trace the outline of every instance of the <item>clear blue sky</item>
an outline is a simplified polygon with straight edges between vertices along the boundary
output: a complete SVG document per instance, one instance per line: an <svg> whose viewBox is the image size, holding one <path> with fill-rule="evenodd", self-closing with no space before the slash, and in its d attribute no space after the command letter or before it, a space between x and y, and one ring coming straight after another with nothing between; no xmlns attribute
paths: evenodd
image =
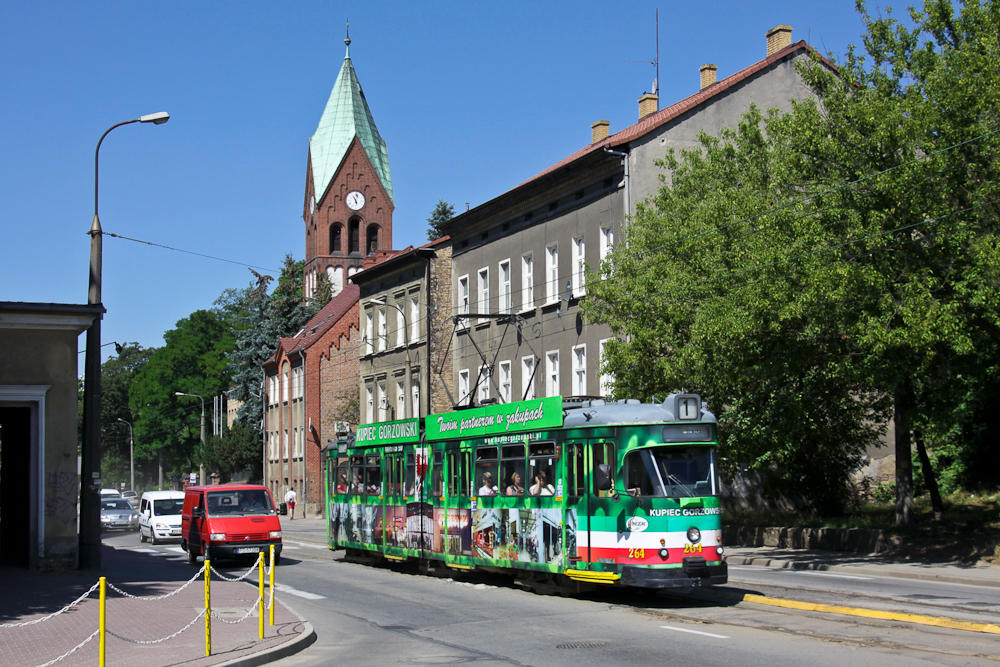
<svg viewBox="0 0 1000 667"><path fill-rule="evenodd" d="M381 135L387 141L395 198L394 247L425 243L427 216L440 198L461 210L487 201L589 143L591 122L608 119L613 133L637 121L637 98L652 88L653 66L626 62L655 56L654 10L659 7L661 108L698 91L698 67L713 62L720 78L765 57L765 31L783 22L822 52L842 55L850 43L859 44L863 28L850 0L819 3L766 2L509 2L499 3L321 2L6 2L0 13L0 301L86 303L95 146L103 131L117 122L162 110L172 114L167 125L135 124L111 132L101 148L100 217L105 231L275 270L286 253L304 257L303 207L308 140L315 129L344 57L344 19L351 17L352 59ZM104 241L104 340L162 346L162 334L193 311L209 307L225 288L249 285L251 275L246 267L107 237Z"/></svg>

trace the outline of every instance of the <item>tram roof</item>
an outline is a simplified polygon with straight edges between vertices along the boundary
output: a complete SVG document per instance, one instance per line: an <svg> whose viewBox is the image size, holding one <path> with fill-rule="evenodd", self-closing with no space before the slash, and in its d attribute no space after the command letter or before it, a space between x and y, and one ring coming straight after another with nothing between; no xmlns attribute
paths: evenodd
<svg viewBox="0 0 1000 667"><path fill-rule="evenodd" d="M629 399L616 401L601 399L576 399L569 397L563 398L564 420L563 428L588 427L601 425L657 423L662 422L679 422L690 421L698 423L715 422L716 418L706 407L699 397L689 394L671 394L662 402L643 403L635 399ZM681 420L678 415L678 398L693 396L698 399L698 418L693 420Z"/></svg>

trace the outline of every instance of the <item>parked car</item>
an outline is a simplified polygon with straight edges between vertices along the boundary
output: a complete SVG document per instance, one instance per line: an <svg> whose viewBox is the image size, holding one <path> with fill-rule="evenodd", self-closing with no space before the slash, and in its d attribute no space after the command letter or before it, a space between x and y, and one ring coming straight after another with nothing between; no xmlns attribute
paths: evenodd
<svg viewBox="0 0 1000 667"><path fill-rule="evenodd" d="M132 507L128 501L120 497L102 497L101 504L101 524L102 530L127 530L134 531L139 529L139 515Z"/></svg>
<svg viewBox="0 0 1000 667"><path fill-rule="evenodd" d="M181 525L181 516L185 493L180 491L150 491L144 493L139 501L139 523L140 541L144 542L148 540L154 545L166 540L175 540L180 541L182 536Z"/></svg>
<svg viewBox="0 0 1000 667"><path fill-rule="evenodd" d="M267 487L257 485L233 484L234 485L188 487L185 492L182 513L182 548L187 552L188 562L194 564L200 554L207 560L255 555L261 552L267 553L271 545L275 546L275 564L279 564L282 545L280 523L273 498Z"/></svg>
<svg viewBox="0 0 1000 667"><path fill-rule="evenodd" d="M139 499L138 494L134 491L130 490L126 490L121 493L122 497L129 501L133 508L138 509L139 503Z"/></svg>

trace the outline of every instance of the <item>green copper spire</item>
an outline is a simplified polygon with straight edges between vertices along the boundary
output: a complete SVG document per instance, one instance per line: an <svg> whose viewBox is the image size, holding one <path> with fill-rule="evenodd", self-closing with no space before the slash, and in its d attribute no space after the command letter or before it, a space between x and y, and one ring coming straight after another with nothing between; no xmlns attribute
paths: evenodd
<svg viewBox="0 0 1000 667"><path fill-rule="evenodd" d="M348 34L344 41L348 48L339 74L317 128L310 140L310 150L315 191L317 200L323 196L354 138L358 138L390 199L394 202L386 143L379 134L351 61L349 51L351 40Z"/></svg>

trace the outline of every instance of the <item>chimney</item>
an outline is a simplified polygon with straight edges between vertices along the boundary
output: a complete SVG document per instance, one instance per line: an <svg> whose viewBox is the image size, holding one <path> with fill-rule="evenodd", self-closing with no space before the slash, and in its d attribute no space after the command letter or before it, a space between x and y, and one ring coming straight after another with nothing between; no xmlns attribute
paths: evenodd
<svg viewBox="0 0 1000 667"><path fill-rule="evenodd" d="M783 24L773 28L766 33L767 41L767 57L791 45L792 26Z"/></svg>
<svg viewBox="0 0 1000 667"><path fill-rule="evenodd" d="M608 137L609 133L610 122L606 120L600 120L592 124L592 145Z"/></svg>
<svg viewBox="0 0 1000 667"><path fill-rule="evenodd" d="M706 64L700 67L700 89L702 90L716 83L717 79L717 67L713 64Z"/></svg>
<svg viewBox="0 0 1000 667"><path fill-rule="evenodd" d="M646 93L638 100L639 106L639 118L640 120L658 111L658 96L654 94Z"/></svg>

